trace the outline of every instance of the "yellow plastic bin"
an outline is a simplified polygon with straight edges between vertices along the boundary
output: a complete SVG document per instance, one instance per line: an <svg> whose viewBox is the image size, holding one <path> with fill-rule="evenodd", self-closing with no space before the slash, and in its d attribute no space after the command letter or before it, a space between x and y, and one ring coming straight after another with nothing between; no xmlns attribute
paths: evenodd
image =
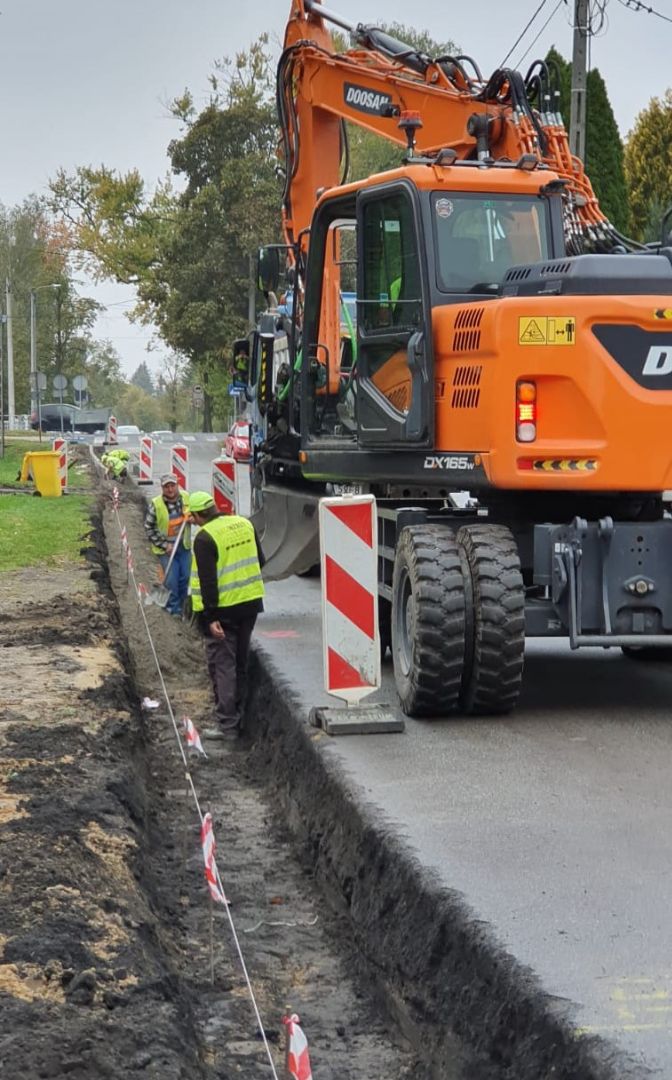
<svg viewBox="0 0 672 1080"><path fill-rule="evenodd" d="M50 497L60 497L62 493L59 470L60 451L44 451L42 452L29 452L24 455L20 478L24 482L32 477L35 486L40 495Z"/></svg>

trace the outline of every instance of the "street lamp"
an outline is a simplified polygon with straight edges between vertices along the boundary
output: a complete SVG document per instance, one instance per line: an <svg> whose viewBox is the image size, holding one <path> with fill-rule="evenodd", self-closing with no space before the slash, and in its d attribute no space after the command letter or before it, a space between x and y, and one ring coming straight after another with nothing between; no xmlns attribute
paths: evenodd
<svg viewBox="0 0 672 1080"><path fill-rule="evenodd" d="M50 284L39 286L31 289L30 294L30 373L31 413L38 408L39 400L39 391L37 382L36 327L36 293L45 289L58 289L62 287L62 283L50 283Z"/></svg>

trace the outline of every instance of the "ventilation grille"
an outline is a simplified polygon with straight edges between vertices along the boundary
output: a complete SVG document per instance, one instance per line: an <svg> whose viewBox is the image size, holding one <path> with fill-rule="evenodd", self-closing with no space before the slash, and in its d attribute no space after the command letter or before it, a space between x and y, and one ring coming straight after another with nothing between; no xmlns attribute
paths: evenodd
<svg viewBox="0 0 672 1080"><path fill-rule="evenodd" d="M470 306L460 310L457 314L454 325L453 352L466 352L479 350L481 335L480 326L485 309L481 307Z"/></svg>
<svg viewBox="0 0 672 1080"><path fill-rule="evenodd" d="M510 269L506 272L505 279L506 282L522 281L526 279L530 276L532 271L531 267L521 267Z"/></svg>
<svg viewBox="0 0 672 1080"><path fill-rule="evenodd" d="M569 273L571 266L571 261L559 261L547 264L542 267L540 273L542 277L552 275L557 276Z"/></svg>
<svg viewBox="0 0 672 1080"><path fill-rule="evenodd" d="M459 365L454 372L451 406L457 409L474 409L478 407L480 398L480 384L483 367L474 365Z"/></svg>

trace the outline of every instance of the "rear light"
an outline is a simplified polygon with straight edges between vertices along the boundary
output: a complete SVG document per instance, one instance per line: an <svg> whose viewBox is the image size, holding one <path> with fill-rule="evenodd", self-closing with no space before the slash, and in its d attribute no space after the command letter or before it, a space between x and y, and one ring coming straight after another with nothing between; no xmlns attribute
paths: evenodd
<svg viewBox="0 0 672 1080"><path fill-rule="evenodd" d="M516 390L516 437L519 442L527 443L535 441L537 435L537 416L536 383L526 381L517 383Z"/></svg>

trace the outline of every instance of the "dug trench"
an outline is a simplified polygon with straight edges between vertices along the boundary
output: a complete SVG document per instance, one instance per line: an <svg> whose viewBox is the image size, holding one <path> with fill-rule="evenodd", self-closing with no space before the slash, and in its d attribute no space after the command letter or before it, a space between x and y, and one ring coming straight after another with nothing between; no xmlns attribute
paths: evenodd
<svg viewBox="0 0 672 1080"><path fill-rule="evenodd" d="M155 607L141 609L128 579L117 519L105 503L89 570L56 584L54 574L24 575L2 614L0 694L7 706L0 728L0 1008L0 1077L54 1076L259 1077L270 1073L223 909L214 906L213 947L214 977L211 981L210 916L195 810L190 804L172 725L163 703L143 618L147 620L175 713L205 723L211 705L201 643L194 630ZM530 971L521 970L459 897L425 874L397 834L341 772L327 737L309 728L299 703L258 648L253 658L245 737L239 745L206 744L208 759L191 762L202 806L213 813L220 869L270 1044L282 1076L281 1017L288 1007L300 1014L309 1042L315 1079L416 1080L596 1080L640 1074L601 1042L575 1035L562 1004L548 999ZM153 567L142 530L142 500L132 488L123 492L120 518L127 529L138 579L149 583ZM139 708L145 696L160 700L156 711Z"/></svg>
<svg viewBox="0 0 672 1080"><path fill-rule="evenodd" d="M156 607L141 609L127 578L126 560L108 493L102 494L85 566L74 570L40 568L2 575L0 592L0 1077L12 1080L68 1076L93 1078L258 1078L271 1074L224 908L208 903L196 809L186 790L185 775L142 616L144 612L176 717L188 714L199 726L211 707L202 643L196 631ZM280 1019L289 1009L301 1015L316 1078L422 1078L427 1075L413 1050L386 1013L356 949L347 917L328 908L309 871L296 857L284 817L257 768L252 736L233 746L206 742L207 758L189 762L202 807L213 814L218 862L278 1077L284 1077L284 1030ZM155 567L142 528L142 501L136 492L123 489L120 518L126 526L138 577L149 584ZM140 707L147 695L161 704L153 711Z"/></svg>

